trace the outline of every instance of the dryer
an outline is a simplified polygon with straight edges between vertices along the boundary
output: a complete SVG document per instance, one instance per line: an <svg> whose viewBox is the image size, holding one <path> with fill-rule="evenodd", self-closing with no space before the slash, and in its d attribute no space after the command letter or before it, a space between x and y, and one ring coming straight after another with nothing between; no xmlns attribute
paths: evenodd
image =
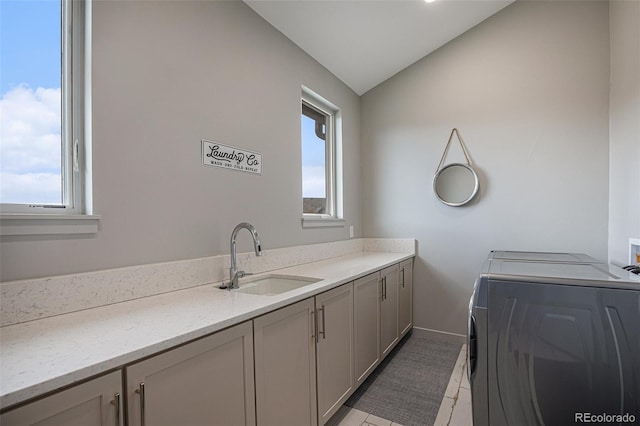
<svg viewBox="0 0 640 426"><path fill-rule="evenodd" d="M488 257L488 260L517 260L543 262L560 263L602 263L602 262L594 258L583 253L555 252L544 252L522 251L509 251L497 250L495 251L491 251Z"/></svg>
<svg viewBox="0 0 640 426"><path fill-rule="evenodd" d="M493 251L488 257L476 281L470 304L468 340L468 374L471 387L473 419L474 426L570 425L582 423L589 416L606 416L610 424L624 424L623 418L640 421L640 278L620 268L593 260L589 263L568 263L543 253L537 256L529 252L526 260L497 257ZM582 259L575 262L590 260L580 256L567 256Z"/></svg>

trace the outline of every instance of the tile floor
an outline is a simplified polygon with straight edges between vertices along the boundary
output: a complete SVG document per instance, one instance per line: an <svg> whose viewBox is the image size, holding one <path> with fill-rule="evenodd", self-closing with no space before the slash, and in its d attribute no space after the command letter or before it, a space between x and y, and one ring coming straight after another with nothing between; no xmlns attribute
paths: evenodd
<svg viewBox="0 0 640 426"><path fill-rule="evenodd" d="M455 365L441 405L435 421L434 426L472 426L471 399L470 388L466 373L466 345L463 345ZM327 426L403 426L399 424L347 406L342 406L327 424Z"/></svg>
<svg viewBox="0 0 640 426"><path fill-rule="evenodd" d="M471 398L470 387L466 372L466 366L467 346L463 345L453 371L437 416L435 421L434 426L472 426Z"/></svg>

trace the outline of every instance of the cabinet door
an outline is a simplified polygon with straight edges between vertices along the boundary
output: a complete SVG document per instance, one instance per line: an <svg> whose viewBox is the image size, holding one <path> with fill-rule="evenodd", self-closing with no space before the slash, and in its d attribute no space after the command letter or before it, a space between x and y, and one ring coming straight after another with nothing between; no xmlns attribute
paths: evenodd
<svg viewBox="0 0 640 426"><path fill-rule="evenodd" d="M381 276L382 280L382 294L380 308L381 335L380 339L382 358L391 351L399 339L398 324L398 304L399 270L398 264L394 266L384 269Z"/></svg>
<svg viewBox="0 0 640 426"><path fill-rule="evenodd" d="M374 273L361 278L354 282L354 364L356 383L356 387L360 385L377 365L380 359L380 310L379 310L381 282L379 273Z"/></svg>
<svg viewBox="0 0 640 426"><path fill-rule="evenodd" d="M336 412L349 396L354 385L353 356L353 283L349 283L316 296L316 308L318 328L316 335L318 412L318 423L322 425Z"/></svg>
<svg viewBox="0 0 640 426"><path fill-rule="evenodd" d="M49 426L113 426L122 424L122 403L121 399L122 389L122 375L120 369L118 371L96 378L84 383L7 412L0 416L0 423L4 426L24 426L28 425Z"/></svg>
<svg viewBox="0 0 640 426"><path fill-rule="evenodd" d="M261 426L284 426L317 425L317 417L315 347L314 299L310 298L254 319L255 367L256 402L257 424Z"/></svg>
<svg viewBox="0 0 640 426"><path fill-rule="evenodd" d="M412 302L413 280L413 260L408 260L400 264L400 276L398 312L400 337L404 336L412 327L413 323L412 318Z"/></svg>
<svg viewBox="0 0 640 426"><path fill-rule="evenodd" d="M253 374L252 326L250 322L246 322L140 362L127 368L128 425L132 426L139 425L166 426L185 425L255 425Z"/></svg>

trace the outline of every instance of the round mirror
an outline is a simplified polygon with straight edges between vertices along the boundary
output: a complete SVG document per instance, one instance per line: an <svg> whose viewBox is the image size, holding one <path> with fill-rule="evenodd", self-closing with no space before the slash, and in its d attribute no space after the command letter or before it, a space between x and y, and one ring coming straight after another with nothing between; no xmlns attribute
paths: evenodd
<svg viewBox="0 0 640 426"><path fill-rule="evenodd" d="M433 188L436 195L441 202L450 206L462 206L468 203L474 198L478 191L479 187L479 182L477 174L470 165L458 163L453 163L444 167L437 172L433 181Z"/></svg>

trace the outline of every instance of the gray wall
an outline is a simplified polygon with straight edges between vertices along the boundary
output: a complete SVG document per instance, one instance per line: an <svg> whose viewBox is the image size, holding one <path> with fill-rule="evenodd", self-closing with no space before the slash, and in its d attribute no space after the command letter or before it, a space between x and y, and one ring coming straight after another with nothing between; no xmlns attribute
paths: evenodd
<svg viewBox="0 0 640 426"><path fill-rule="evenodd" d="M599 257L618 263L626 263L628 237L640 237L639 167L638 2L600 2L533 2L519 1L360 98L241 2L138 2L94 1L94 58L93 81L94 211L102 216L100 233L90 237L3 238L1 277L2 281L228 253L228 236L234 224L245 220L254 223L262 234L265 249L348 238L348 228L302 230L300 224L299 88L303 83L342 107L344 116L345 216L360 237L417 237L420 245L415 270L416 326L464 334L465 312L473 281L488 250L494 249L572 250ZM477 202L458 210L439 204L432 195L431 180L452 127L458 127L480 172L482 188ZM202 137L264 153L264 175L256 176L200 166L200 141ZM454 144L447 161L462 160L459 147ZM249 250L248 236L241 236L241 250ZM611 90L609 94L609 48L611 52Z"/></svg>
<svg viewBox="0 0 640 426"><path fill-rule="evenodd" d="M609 262L621 265L628 265L628 238L640 238L640 17L640 1L612 1L610 5L611 57L610 131L609 218Z"/></svg>
<svg viewBox="0 0 640 426"><path fill-rule="evenodd" d="M360 100L357 95L240 1L176 1L99 1L93 3L93 153L94 213L102 215L99 234L90 237L4 238L2 245L2 280L48 276L131 265L208 256L229 253L228 242L232 227L244 220L257 226L265 249L349 238L348 225L354 225L356 238L361 236L360 185ZM347 224L345 228L301 229L300 98L303 83L343 109L344 214ZM201 166L201 138L263 153L263 176ZM249 235L240 235L239 250L250 250Z"/></svg>
<svg viewBox="0 0 640 426"><path fill-rule="evenodd" d="M419 255L415 264L414 319L418 327L465 335L468 302L476 274L490 249L503 249L583 252L606 261L608 212L609 34L608 2L524 2L515 3L369 92L362 96L363 210L364 234L371 237L417 237ZM452 128L458 127L480 175L481 189L477 202L457 209L438 203L431 190L432 179L449 135ZM464 160L456 142L447 157L448 162Z"/></svg>

